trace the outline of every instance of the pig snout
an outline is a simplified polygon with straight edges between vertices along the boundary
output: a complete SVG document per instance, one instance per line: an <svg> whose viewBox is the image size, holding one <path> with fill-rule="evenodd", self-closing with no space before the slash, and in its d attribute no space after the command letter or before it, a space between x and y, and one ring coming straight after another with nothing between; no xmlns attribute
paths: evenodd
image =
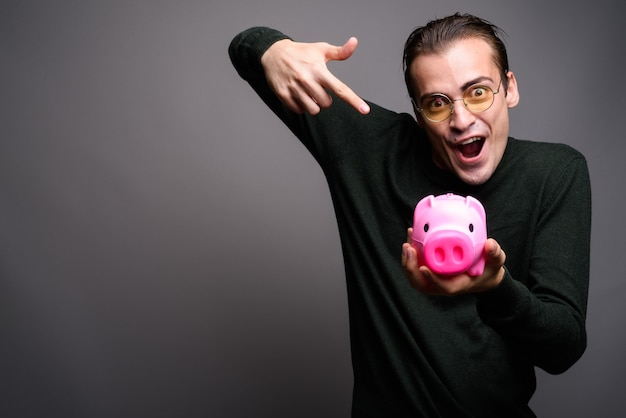
<svg viewBox="0 0 626 418"><path fill-rule="evenodd" d="M457 231L442 230L442 231L433 232L426 240L423 245L424 258L427 264L435 273L445 275L453 275L461 273L467 270L472 264L475 258L474 245L472 240L469 236Z"/></svg>

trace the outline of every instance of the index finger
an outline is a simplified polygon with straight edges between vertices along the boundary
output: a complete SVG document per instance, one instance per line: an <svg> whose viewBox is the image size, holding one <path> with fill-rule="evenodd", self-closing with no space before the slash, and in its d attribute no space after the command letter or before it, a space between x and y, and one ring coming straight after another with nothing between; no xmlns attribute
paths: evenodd
<svg viewBox="0 0 626 418"><path fill-rule="evenodd" d="M351 89L344 83L332 75L331 74L324 84L325 86L339 98L350 105L360 113L363 114L368 114L370 111L370 106Z"/></svg>

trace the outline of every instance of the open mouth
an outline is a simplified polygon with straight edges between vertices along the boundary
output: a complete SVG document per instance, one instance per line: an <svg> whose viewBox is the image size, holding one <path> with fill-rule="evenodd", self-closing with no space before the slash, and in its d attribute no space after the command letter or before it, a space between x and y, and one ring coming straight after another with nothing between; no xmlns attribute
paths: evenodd
<svg viewBox="0 0 626 418"><path fill-rule="evenodd" d="M474 137L458 145L457 144L457 148L464 158L471 158L475 157L479 155L483 147L486 138L480 137Z"/></svg>

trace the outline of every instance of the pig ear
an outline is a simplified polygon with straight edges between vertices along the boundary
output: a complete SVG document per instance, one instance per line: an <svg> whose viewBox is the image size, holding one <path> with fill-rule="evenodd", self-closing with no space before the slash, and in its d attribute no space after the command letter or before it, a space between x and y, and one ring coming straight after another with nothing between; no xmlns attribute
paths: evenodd
<svg viewBox="0 0 626 418"><path fill-rule="evenodd" d="M428 195L419 201L416 207L416 209L432 208L433 207L435 203L435 199L434 195Z"/></svg>
<svg viewBox="0 0 626 418"><path fill-rule="evenodd" d="M469 208L473 208L480 214L484 215L485 211L483 206L480 201L475 198L471 196L467 196L466 199L466 204Z"/></svg>

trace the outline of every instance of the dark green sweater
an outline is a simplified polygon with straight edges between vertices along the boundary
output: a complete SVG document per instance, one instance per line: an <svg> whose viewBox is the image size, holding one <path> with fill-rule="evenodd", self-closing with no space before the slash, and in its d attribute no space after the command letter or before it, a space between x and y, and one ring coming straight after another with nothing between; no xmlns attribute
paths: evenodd
<svg viewBox="0 0 626 418"><path fill-rule="evenodd" d="M432 164L430 143L411 115L392 112L372 104L370 115L361 115L339 100L316 116L294 114L284 107L267 86L259 58L272 43L286 36L270 28L253 28L236 36L228 51L238 72L294 133L318 161L326 177L333 200L344 256L349 305L351 345L354 375L353 417L519 417L534 416L527 404L535 389L534 365L554 374L567 370L582 354L586 346L585 320L588 284L591 198L588 172L584 157L569 146L509 139L502 161L491 179L481 186L470 186ZM496 239L507 254L505 278L499 287L484 294L453 297L425 296L411 288L401 269L400 252L417 202L426 195L450 192L475 196L485 205L489 236Z"/></svg>

